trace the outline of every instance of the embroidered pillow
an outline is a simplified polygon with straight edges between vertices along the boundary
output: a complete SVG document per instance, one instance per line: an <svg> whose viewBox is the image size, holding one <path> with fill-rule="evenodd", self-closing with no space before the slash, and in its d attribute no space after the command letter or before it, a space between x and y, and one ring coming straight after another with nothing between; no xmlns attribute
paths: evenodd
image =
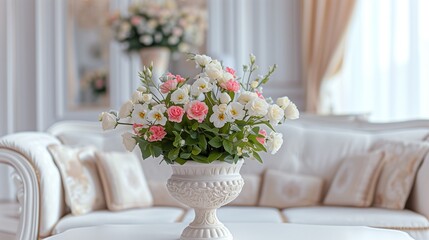
<svg viewBox="0 0 429 240"><path fill-rule="evenodd" d="M153 203L153 199L147 183L145 179L142 167L140 161L133 153L121 152L115 152L105 153L97 152L97 164L100 174L105 193L106 200L108 209L115 211L133 208L144 207L150 207Z"/></svg>
<svg viewBox="0 0 429 240"><path fill-rule="evenodd" d="M279 208L283 208L314 205L320 203L323 184L323 180L317 177L287 173L275 170L268 170L264 176L261 198L259 204L259 205L263 206Z"/></svg>
<svg viewBox="0 0 429 240"><path fill-rule="evenodd" d="M394 209L403 209L405 205L412 188L417 170L428 151L429 147L429 143L419 142L405 142L381 140L372 147L373 150L381 150L385 152L384 158L385 164L381 173L375 192L375 197L373 206L378 207Z"/></svg>
<svg viewBox="0 0 429 240"><path fill-rule="evenodd" d="M96 165L95 148L72 148L62 145L50 145L47 147L60 171L65 192L65 200L73 215L81 215L93 211L106 208L103 190L99 177Z"/></svg>
<svg viewBox="0 0 429 240"><path fill-rule="evenodd" d="M367 207L371 205L373 201L375 187L383 165L383 153L378 151L364 154L346 157L343 161L337 172L325 198L324 204L329 205L353 206L358 207Z"/></svg>
<svg viewBox="0 0 429 240"><path fill-rule="evenodd" d="M234 200L230 203L227 205L242 206L256 206L258 203L259 196L260 190L261 178L259 175L253 174L243 174L242 177L245 183L241 192L239 196Z"/></svg>

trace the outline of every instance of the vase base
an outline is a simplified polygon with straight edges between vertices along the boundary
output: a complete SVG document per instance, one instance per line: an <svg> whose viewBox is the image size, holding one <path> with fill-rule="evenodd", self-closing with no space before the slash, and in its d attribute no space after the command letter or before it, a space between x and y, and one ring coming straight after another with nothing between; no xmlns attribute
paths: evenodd
<svg viewBox="0 0 429 240"><path fill-rule="evenodd" d="M233 240L233 237L229 230L222 224L218 224L220 225L203 227L190 226L186 227L182 233L180 240L229 240Z"/></svg>

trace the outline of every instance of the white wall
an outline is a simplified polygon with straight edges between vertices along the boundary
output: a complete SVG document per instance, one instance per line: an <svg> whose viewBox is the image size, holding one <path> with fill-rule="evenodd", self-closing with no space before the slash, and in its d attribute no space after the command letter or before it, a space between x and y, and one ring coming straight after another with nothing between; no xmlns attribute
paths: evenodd
<svg viewBox="0 0 429 240"><path fill-rule="evenodd" d="M270 81L266 86L264 92L267 96L278 97L286 95L290 97L301 109L304 105L304 93L300 69L301 62L300 49L301 44L300 23L300 0L209 0L209 35L208 50L210 54L223 57L230 57L235 60L234 67L241 73L242 65L248 63L248 57L250 53L255 54L261 73L266 73L268 66L272 65L276 63L278 66L277 70Z"/></svg>
<svg viewBox="0 0 429 240"><path fill-rule="evenodd" d="M5 1L0 1L0 102L0 136L10 133L21 131L36 130L37 123L36 98L36 87L35 46L35 2L32 0L7 0ZM8 177L10 173L10 169L0 165L0 200L13 198L11 186L8 182Z"/></svg>

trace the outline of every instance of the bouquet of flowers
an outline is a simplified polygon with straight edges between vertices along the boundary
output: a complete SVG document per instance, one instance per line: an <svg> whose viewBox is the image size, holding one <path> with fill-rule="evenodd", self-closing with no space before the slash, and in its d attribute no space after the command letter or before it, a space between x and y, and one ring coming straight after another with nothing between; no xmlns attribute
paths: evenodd
<svg viewBox="0 0 429 240"><path fill-rule="evenodd" d="M173 51L189 52L192 47L200 46L204 41L204 33L206 26L206 17L204 12L195 8L189 7L177 7L175 2L170 0L161 4L159 1L145 1L142 3L134 4L129 7L129 16L121 16L116 12L110 19L114 33L115 38L120 42L124 44L126 49L130 51L137 50L148 47L167 47Z"/></svg>
<svg viewBox="0 0 429 240"><path fill-rule="evenodd" d="M262 85L267 83L275 70L277 65L270 67L268 73L260 77L251 78L257 68L255 55L250 55L250 65L243 65L243 76L239 78L234 69L228 67L224 68L220 62L205 55L197 55L192 54L189 59L195 61L197 68L201 68L201 73L193 78L187 78L169 73L162 76L160 86L156 85L152 78L152 66L144 67L140 75L142 85L133 94L131 99L125 102L118 113L114 111L104 112L99 116L104 130L113 129L119 124L132 126L133 132L123 133L123 141L126 148L131 152L138 144L144 158L161 156L169 164L183 164L187 161L194 161L202 163L210 163L217 160L234 163L243 158L253 158L262 162L259 152L268 152L275 154L283 143L282 134L275 131L274 127L289 119L296 119L300 116L296 105L286 97L277 98L276 103L262 95Z"/></svg>

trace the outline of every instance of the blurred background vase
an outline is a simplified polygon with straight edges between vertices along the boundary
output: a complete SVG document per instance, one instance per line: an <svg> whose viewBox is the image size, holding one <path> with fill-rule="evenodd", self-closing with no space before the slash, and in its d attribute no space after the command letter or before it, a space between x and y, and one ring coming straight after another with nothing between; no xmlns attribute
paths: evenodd
<svg viewBox="0 0 429 240"><path fill-rule="evenodd" d="M142 48L139 52L140 57L142 66L150 66L152 62L153 64L153 79L159 82L159 78L167 71L169 65L171 52L169 48L165 47L148 47L146 48Z"/></svg>

